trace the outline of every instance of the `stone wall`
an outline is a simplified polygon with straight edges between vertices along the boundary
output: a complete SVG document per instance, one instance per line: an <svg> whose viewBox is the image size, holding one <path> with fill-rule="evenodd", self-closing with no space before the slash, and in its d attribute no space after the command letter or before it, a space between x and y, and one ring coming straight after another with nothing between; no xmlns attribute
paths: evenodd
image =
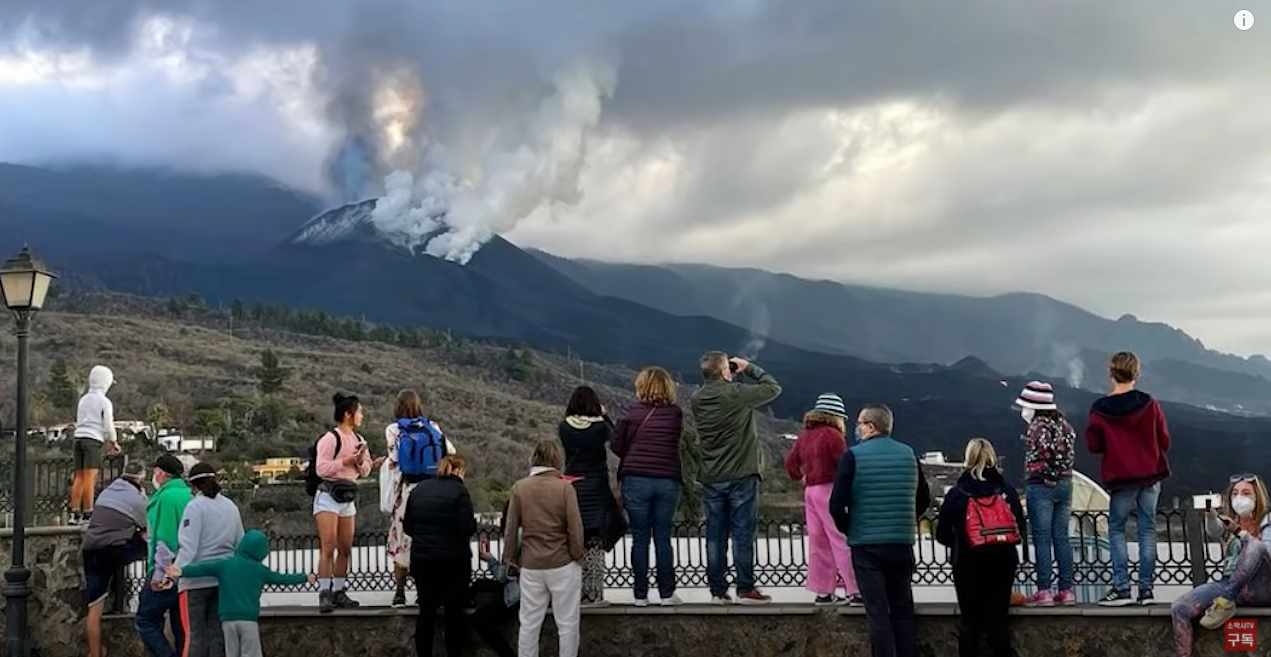
<svg viewBox="0 0 1271 657"><path fill-rule="evenodd" d="M32 572L32 594L28 601L28 615L31 626L31 635L38 657L76 657L84 654L84 640L81 554L80 549L82 530L77 527L40 527L26 530L25 564ZM12 529L2 529L0 533L0 569L7 569L11 563ZM0 597L0 610L5 606L4 600ZM3 623L0 623L0 637L4 631Z"/></svg>
<svg viewBox="0 0 1271 657"><path fill-rule="evenodd" d="M675 609L614 607L584 611L580 654L584 657L838 657L870 654L862 609L820 610L808 605L774 605L766 607L683 606ZM1018 657L1161 657L1173 654L1167 606L1124 608L1015 609L1013 632ZM273 657L295 657L311 655L374 655L378 657L413 657L413 617L408 610L358 610L321 616L309 608L270 611L261 619L264 654ZM957 617L954 605L924 605L919 614L920 657L950 657L957 654ZM106 634L112 657L143 657L143 651L132 632L130 618L108 618ZM1218 657L1224 654L1220 632L1197 632L1196 657ZM1271 655L1271 609L1241 616L1259 618L1259 654ZM541 655L556 655L554 631L549 620L544 629ZM466 654L483 657L494 655L474 640ZM433 654L444 654L440 638ZM505 634L514 640L512 625Z"/></svg>

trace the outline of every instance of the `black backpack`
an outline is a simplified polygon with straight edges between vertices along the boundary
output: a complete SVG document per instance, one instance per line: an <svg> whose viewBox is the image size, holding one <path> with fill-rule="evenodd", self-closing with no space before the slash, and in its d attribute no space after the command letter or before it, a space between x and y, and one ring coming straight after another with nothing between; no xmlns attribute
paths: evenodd
<svg viewBox="0 0 1271 657"><path fill-rule="evenodd" d="M318 443L329 433L334 434L336 442L333 457L338 456L342 446L342 438L338 430L333 429L323 434L313 443L309 449L309 462L305 474L305 489L307 494L311 497L315 496L323 480L316 472L316 464L318 456L317 451Z"/></svg>

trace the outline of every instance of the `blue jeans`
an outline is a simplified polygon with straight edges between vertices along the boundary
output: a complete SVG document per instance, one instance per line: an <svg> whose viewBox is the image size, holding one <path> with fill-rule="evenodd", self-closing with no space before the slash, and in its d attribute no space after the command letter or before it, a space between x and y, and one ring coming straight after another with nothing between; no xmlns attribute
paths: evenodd
<svg viewBox="0 0 1271 657"><path fill-rule="evenodd" d="M1032 541L1035 552L1037 590L1050 590L1052 582L1052 562L1056 560L1058 567L1058 591L1072 591L1074 572L1073 552L1070 544L1069 531L1071 512L1072 478L1063 478L1053 486L1037 483L1028 483L1025 488L1025 496Z"/></svg>
<svg viewBox="0 0 1271 657"><path fill-rule="evenodd" d="M134 619L134 626L150 657L176 657L181 654L185 641L185 634L179 611L179 595L176 585L162 591L151 590L148 579L142 585L138 600L138 606ZM171 623L176 646L169 643L164 633L164 620L165 614Z"/></svg>
<svg viewBox="0 0 1271 657"><path fill-rule="evenodd" d="M634 578L634 597L639 600L647 599L649 584L649 546L651 537L654 543L658 591L662 599L670 598L674 594L676 587L674 567L674 555L671 543L674 518L681 494L681 482L672 479L635 476L624 476L620 482L623 505L627 513L632 537L631 562Z"/></svg>
<svg viewBox="0 0 1271 657"><path fill-rule="evenodd" d="M1112 567L1112 587L1115 591L1128 594L1130 590L1126 526L1130 514L1134 513L1136 518L1139 564L1139 595L1153 591L1157 552L1156 547L1156 511L1160 493L1160 482L1151 486L1111 492L1109 515L1109 538Z"/></svg>
<svg viewBox="0 0 1271 657"><path fill-rule="evenodd" d="M727 594L728 582L726 578L728 541L731 535L736 588L739 594L755 589L754 564L754 543L758 509L757 502L760 485L758 474L734 480L703 484L702 493L706 518L706 538L707 576L710 592L714 597Z"/></svg>

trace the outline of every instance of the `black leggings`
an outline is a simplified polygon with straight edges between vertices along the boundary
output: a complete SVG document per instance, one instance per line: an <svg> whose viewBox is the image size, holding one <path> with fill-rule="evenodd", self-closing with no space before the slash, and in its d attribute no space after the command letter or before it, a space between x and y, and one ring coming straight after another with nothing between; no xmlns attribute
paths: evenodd
<svg viewBox="0 0 1271 657"><path fill-rule="evenodd" d="M959 657L978 657L981 636L987 640L990 654L994 657L1013 657L1008 623L1010 602L1018 561L1014 547L1000 549L995 546L981 549L988 551L961 555L952 570L960 612Z"/></svg>
<svg viewBox="0 0 1271 657"><path fill-rule="evenodd" d="M519 604L508 608L500 598L483 603L476 608L470 619L472 630L479 637L500 657L517 657L517 652L507 643L502 631L505 626L516 621L519 610Z"/></svg>
<svg viewBox="0 0 1271 657"><path fill-rule="evenodd" d="M469 598L468 588L471 576L471 563L466 559L448 559L422 562L412 560L411 571L418 592L419 608L415 637L416 653L418 657L431 657L434 638L438 606L444 607L444 634L447 657L462 657L467 636L467 621L465 613Z"/></svg>

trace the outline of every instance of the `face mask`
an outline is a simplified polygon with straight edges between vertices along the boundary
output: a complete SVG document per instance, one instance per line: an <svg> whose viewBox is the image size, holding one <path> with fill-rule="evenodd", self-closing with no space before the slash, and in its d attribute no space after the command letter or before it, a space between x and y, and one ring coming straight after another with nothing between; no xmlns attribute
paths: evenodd
<svg viewBox="0 0 1271 657"><path fill-rule="evenodd" d="M1035 410L1030 408L1022 408L1020 412L1022 418L1025 423L1031 423L1035 416Z"/></svg>
<svg viewBox="0 0 1271 657"><path fill-rule="evenodd" d="M863 440L861 427L858 425L854 427L853 434L856 441L859 442Z"/></svg>
<svg viewBox="0 0 1271 657"><path fill-rule="evenodd" d="M153 476L151 481L153 488L157 490L161 487L162 483L157 475Z"/></svg>
<svg viewBox="0 0 1271 657"><path fill-rule="evenodd" d="M1255 507L1255 501L1250 497L1241 495L1232 498L1231 505L1234 512L1241 516L1246 516L1252 513Z"/></svg>

